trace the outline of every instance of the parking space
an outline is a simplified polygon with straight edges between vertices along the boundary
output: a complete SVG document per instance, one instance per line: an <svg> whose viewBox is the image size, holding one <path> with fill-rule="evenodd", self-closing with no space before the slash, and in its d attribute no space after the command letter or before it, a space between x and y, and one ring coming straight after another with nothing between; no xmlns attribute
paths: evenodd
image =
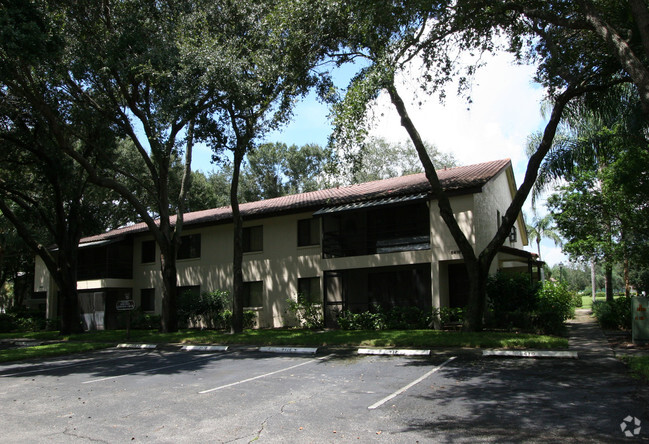
<svg viewBox="0 0 649 444"><path fill-rule="evenodd" d="M610 441L622 438L618 421L628 415L645 419L647 409L624 379L600 379L600 386L587 386L598 378L577 360L498 359L462 356L402 357L340 355L288 355L241 351L209 353L191 352L108 350L75 358L0 366L0 402L3 407L0 425L9 442L81 442L86 440L172 442L318 442L379 440L389 442L464 442L478 440L501 442L521 438L552 441Z"/></svg>

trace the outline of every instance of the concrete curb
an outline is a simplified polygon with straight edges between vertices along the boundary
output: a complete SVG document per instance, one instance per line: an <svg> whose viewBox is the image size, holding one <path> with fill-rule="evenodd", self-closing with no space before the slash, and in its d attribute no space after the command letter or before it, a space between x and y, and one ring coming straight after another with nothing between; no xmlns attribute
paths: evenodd
<svg viewBox="0 0 649 444"><path fill-rule="evenodd" d="M507 357L537 358L559 358L578 359L578 353L573 351L562 351L540 350L483 350L482 356Z"/></svg>
<svg viewBox="0 0 649 444"><path fill-rule="evenodd" d="M139 344L123 343L117 345L117 348L136 349L154 349L158 348L158 344Z"/></svg>
<svg viewBox="0 0 649 444"><path fill-rule="evenodd" d="M318 349L319 348L305 347L259 347L258 350L260 352L274 353L293 354L316 354Z"/></svg>
<svg viewBox="0 0 649 444"><path fill-rule="evenodd" d="M181 351L226 351L230 348L228 346L214 345L185 345L180 348Z"/></svg>
<svg viewBox="0 0 649 444"><path fill-rule="evenodd" d="M396 355L401 356L430 356L431 352L430 350L423 350L401 349L379 349L361 348L356 352L361 355L387 355L392 356Z"/></svg>

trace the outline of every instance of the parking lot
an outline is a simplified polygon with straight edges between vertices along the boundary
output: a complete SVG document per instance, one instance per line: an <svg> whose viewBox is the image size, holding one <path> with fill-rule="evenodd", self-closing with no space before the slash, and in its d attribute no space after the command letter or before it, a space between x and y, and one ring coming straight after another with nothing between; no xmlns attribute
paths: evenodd
<svg viewBox="0 0 649 444"><path fill-rule="evenodd" d="M1 440L5 442L259 442L473 442L480 441L503 442L577 442L646 441L648 434L646 394L613 363L602 364L609 369L594 368L583 360L564 360L481 358L474 355L443 355L424 358L349 355L345 354L285 355L243 350L212 353L112 349L76 357L0 366ZM627 439L619 426L628 415L645 422L642 432Z"/></svg>

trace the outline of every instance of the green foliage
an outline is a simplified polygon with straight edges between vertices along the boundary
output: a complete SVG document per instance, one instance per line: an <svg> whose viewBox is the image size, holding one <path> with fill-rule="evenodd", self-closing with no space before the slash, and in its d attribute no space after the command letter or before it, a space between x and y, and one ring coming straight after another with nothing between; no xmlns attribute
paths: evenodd
<svg viewBox="0 0 649 444"><path fill-rule="evenodd" d="M417 307L395 307L389 310L385 310L377 306L374 310L357 313L345 310L340 313L337 319L339 327L344 330L400 330L421 329L432 328L434 321L438 319L438 312L435 310L424 310Z"/></svg>
<svg viewBox="0 0 649 444"><path fill-rule="evenodd" d="M321 188L323 183L325 170L331 161L331 150L315 144L307 144L300 147L296 145L288 146L282 143L266 143L258 146L247 154L247 161L242 167L241 182L240 182L242 201L255 201L277 197L290 194L314 191Z"/></svg>
<svg viewBox="0 0 649 444"><path fill-rule="evenodd" d="M631 304L631 298L620 297L610 301L594 301L592 311L603 329L625 329L630 330L632 325Z"/></svg>
<svg viewBox="0 0 649 444"><path fill-rule="evenodd" d="M540 243L543 238L547 238L554 241L555 246L561 245L561 239L554 229L552 215L548 213L546 216L542 217L535 216L530 225L527 225L528 237L530 241L535 241L537 245L537 251L540 261L541 259L541 254Z"/></svg>
<svg viewBox="0 0 649 444"><path fill-rule="evenodd" d="M514 329L519 329L542 332L546 334L557 334L561 333L566 320L574 316L574 308L579 297L562 283L547 281L541 286L530 282L529 276L522 274L497 273L489 279L487 286L493 326L497 328Z"/></svg>
<svg viewBox="0 0 649 444"><path fill-rule="evenodd" d="M44 312L35 310L27 310L21 307L16 309L11 309L4 313L0 313L0 332L34 332L48 330L53 327L52 322L47 320Z"/></svg>
<svg viewBox="0 0 649 444"><path fill-rule="evenodd" d="M360 313L354 313L348 310L344 310L338 315L337 320L339 327L344 330L382 330L386 329L386 324L385 315L382 313L374 313L367 311Z"/></svg>
<svg viewBox="0 0 649 444"><path fill-rule="evenodd" d="M561 283L545 281L543 287L537 292L536 303L532 318L534 328L547 334L557 334L561 332L566 321L574 316L577 296L574 292L569 291L567 287Z"/></svg>
<svg viewBox="0 0 649 444"><path fill-rule="evenodd" d="M460 307L442 307L439 311L439 316L442 327L443 325L462 323L464 318L464 309Z"/></svg>
<svg viewBox="0 0 649 444"><path fill-rule="evenodd" d="M627 363L634 376L642 380L647 383L649 383L649 356L627 356L622 359Z"/></svg>
<svg viewBox="0 0 649 444"><path fill-rule="evenodd" d="M354 152L348 152L343 156L338 156L336 165L337 171L336 180L342 183L361 183L423 172L423 168L415 149L410 142L391 142L383 138L372 137L359 146L358 150ZM426 151L437 169L455 167L459 165L457 159L451 154L444 153L430 143L425 143Z"/></svg>
<svg viewBox="0 0 649 444"><path fill-rule="evenodd" d="M539 285L531 283L529 275L521 273L511 273L499 272L489 278L487 284L487 294L489 298L489 305L498 323L504 322L510 313L529 312L533 310L536 300L535 296Z"/></svg>
<svg viewBox="0 0 649 444"><path fill-rule="evenodd" d="M408 306L405 307L397 306L385 312L386 318L386 329L391 330L400 330L421 329L432 328L434 320L438 319L437 310L424 310L418 307Z"/></svg>
<svg viewBox="0 0 649 444"><path fill-rule="evenodd" d="M230 300L229 293L225 291L218 290L210 292L202 292L198 297L194 297L191 292L187 292L179 296L178 305L178 315L180 320L192 326L213 329L226 328L228 324L226 317L226 311L230 305Z"/></svg>
<svg viewBox="0 0 649 444"><path fill-rule="evenodd" d="M243 329L251 329L255 328L257 316L257 312L253 310L243 310ZM229 310L225 310L223 316L225 328L226 330L230 328L232 320L232 311L228 309Z"/></svg>
<svg viewBox="0 0 649 444"><path fill-rule="evenodd" d="M156 329L160 327L161 317L162 316L143 312L139 307L138 309L131 311L130 316L131 314L131 329L147 330Z"/></svg>
<svg viewBox="0 0 649 444"><path fill-rule="evenodd" d="M296 301L291 298L287 299L288 308L287 310L295 316L300 325L308 329L321 329L324 325L323 313L321 305L308 301L304 295L298 293Z"/></svg>

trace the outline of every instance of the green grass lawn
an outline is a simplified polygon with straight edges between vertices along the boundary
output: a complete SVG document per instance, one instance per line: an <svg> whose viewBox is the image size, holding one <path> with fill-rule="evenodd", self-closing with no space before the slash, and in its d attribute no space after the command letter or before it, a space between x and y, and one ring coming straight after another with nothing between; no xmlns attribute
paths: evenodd
<svg viewBox="0 0 649 444"><path fill-rule="evenodd" d="M649 356L630 356L622 358L626 362L634 376L638 378L643 380L644 382L649 383Z"/></svg>
<svg viewBox="0 0 649 444"><path fill-rule="evenodd" d="M184 330L174 333L160 333L154 330L131 330L129 342L196 344L303 346L320 347L324 346L430 348L443 347L498 348L524 348L547 349L567 348L569 342L564 338L549 336L512 333L488 332L474 333L426 330L366 331L346 331L342 330L322 331L314 331L294 329L279 329L275 330L248 330L240 334L233 335L223 332L208 330ZM60 343L16 349L0 350L0 362L44 356L51 356L81 352L113 346L126 340L126 330L111 330L90 332L62 337L53 332L0 334L0 339L15 338L23 338L41 340L62 340Z"/></svg>
<svg viewBox="0 0 649 444"><path fill-rule="evenodd" d="M5 362L36 358L59 356L85 352L109 347L112 345L104 343L82 342L61 342L57 343L49 344L5 350L0 350L0 362Z"/></svg>

